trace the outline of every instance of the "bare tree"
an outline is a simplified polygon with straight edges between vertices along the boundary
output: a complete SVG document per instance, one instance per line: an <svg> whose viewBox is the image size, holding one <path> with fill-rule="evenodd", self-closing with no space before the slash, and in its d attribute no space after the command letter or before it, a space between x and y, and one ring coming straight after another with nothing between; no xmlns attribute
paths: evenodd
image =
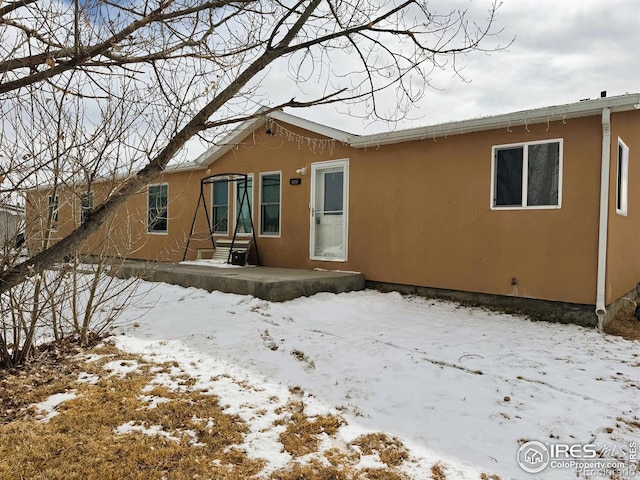
<svg viewBox="0 0 640 480"><path fill-rule="evenodd" d="M44 185L55 190L58 186L82 183L88 193L93 182L108 175L114 186L98 207L87 213L77 227L54 243L45 239L41 252L0 272L0 293L9 290L73 252L135 193L161 173L171 160L181 156L186 143L196 136L212 143L223 128L283 107L301 107L334 102L365 102L374 115L395 118L425 92L433 68L457 68L457 58L472 51L500 49L498 45L487 43L496 33L494 25L498 4L488 3L485 18L471 18L468 11L453 11L442 14L429 9L427 1L328 0L270 1L136 0L125 2L106 0L17 0L0 3L0 117L3 127L0 137L0 167L6 194ZM299 98L269 99L259 87L268 70L286 73L300 88ZM379 110L379 95L391 89L397 99L397 111ZM49 208L49 224L54 220L55 208ZM259 104L271 105L257 114Z"/></svg>

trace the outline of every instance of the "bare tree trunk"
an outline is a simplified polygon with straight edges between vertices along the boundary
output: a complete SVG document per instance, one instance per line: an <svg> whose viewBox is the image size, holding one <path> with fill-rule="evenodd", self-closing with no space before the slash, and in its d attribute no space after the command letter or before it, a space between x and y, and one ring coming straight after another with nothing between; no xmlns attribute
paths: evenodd
<svg viewBox="0 0 640 480"><path fill-rule="evenodd" d="M52 196L52 206L27 199L30 224L37 224L39 252L21 263L10 257L0 262L0 303L8 314L1 320L0 357L5 364L26 359L41 323L38 317L49 308L54 338L64 338L66 324L86 342L98 303L116 301L101 289L102 262L89 288L88 302L81 296L87 280L75 269L67 289L64 271L49 275L47 270L73 252L81 252L94 233L108 229L107 222L136 193L161 174L192 138L223 138L220 130L284 107L301 107L345 101L366 104L373 115L382 116L376 105L383 93L393 88L396 111L385 119L397 119L425 92L432 69L443 68L449 58L479 50L492 34L498 3L491 0L486 22L469 21L466 11L430 12L426 2L416 0L344 2L337 0L299 0L290 4L278 1L194 0L126 3L97 0L54 2L46 0L0 1L0 118L4 121L0 137L0 201L6 196L35 191ZM312 95L299 88L303 100L279 98L270 102L259 96L260 76L267 66L283 68L295 88L312 82L307 70L319 71L325 88ZM98 207L71 220L54 234L57 194L70 191L79 196L92 193L92 186L111 181L110 188ZM334 57L340 53L346 64L358 63L348 73ZM65 293L62 304L53 300L59 291ZM455 60L450 67L457 73Z"/></svg>

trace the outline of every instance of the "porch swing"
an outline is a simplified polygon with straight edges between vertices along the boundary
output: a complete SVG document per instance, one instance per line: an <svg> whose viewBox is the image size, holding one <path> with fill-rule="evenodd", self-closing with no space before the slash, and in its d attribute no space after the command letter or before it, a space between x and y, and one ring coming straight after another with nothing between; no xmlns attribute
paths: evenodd
<svg viewBox="0 0 640 480"><path fill-rule="evenodd" d="M248 193L248 175L240 173L221 173L202 178L200 182L200 192L189 235L185 248L182 261L186 260L191 239L201 239L194 232L199 210L203 207L208 227L208 235L204 238L209 238L211 241L213 258L221 259L219 252L226 253L226 264L244 265L247 259L251 242L238 240L238 231L240 226L243 209L246 205L248 212L248 224L250 224L257 265L260 265L260 260L254 225L252 219L251 204ZM211 185L224 182L238 186L243 186L237 206L236 218L233 235L231 241L225 240L215 240L214 235L216 228L209 215L204 190L205 185Z"/></svg>

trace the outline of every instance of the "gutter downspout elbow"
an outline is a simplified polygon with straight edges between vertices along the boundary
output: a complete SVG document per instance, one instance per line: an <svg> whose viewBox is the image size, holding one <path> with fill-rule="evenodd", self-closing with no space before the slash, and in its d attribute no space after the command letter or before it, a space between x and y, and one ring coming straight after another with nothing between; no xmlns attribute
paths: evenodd
<svg viewBox="0 0 640 480"><path fill-rule="evenodd" d="M609 197L610 169L611 130L610 117L610 108L603 108L602 115L602 147L601 170L600 205L598 242L596 305L595 313L598 317L598 328L601 332L603 330L606 312L605 297L607 253L608 219Z"/></svg>

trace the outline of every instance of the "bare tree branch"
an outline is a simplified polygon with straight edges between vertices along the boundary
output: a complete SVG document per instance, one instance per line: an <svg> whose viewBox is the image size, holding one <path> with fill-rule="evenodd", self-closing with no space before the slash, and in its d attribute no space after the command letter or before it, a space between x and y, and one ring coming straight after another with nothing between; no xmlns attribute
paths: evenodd
<svg viewBox="0 0 640 480"><path fill-rule="evenodd" d="M382 117L377 107L378 93L393 88L399 98L397 108L404 109L429 84L428 73L447 64L442 60L483 48L483 42L492 35L497 4L492 4L485 24L467 23L465 11L442 16L431 15L426 3L416 0L392 1L387 5L374 1L300 0L293 4L277 1L165 1L132 3L125 6L109 0L75 0L58 11L44 0L27 0L5 4L0 11L0 115L5 129L0 134L0 171L8 183L7 193L46 185L53 192L82 184L81 192L89 192L98 178L111 178L113 184L105 199L73 231L26 261L0 271L0 293L8 291L76 249L103 225L129 198L163 172L191 138L287 107L299 108L346 101L370 101L373 112ZM301 83L315 75L325 79L324 91L291 98L260 101L260 79L282 59L290 62L289 76ZM351 64L347 70L336 72L330 55L351 51ZM423 83L417 94L407 78L414 73ZM49 225L55 216L51 205L45 205ZM260 103L272 106L255 111Z"/></svg>
<svg viewBox="0 0 640 480"><path fill-rule="evenodd" d="M16 9L22 8L34 3L36 3L40 0L15 0L17 1L7 3L4 7L0 8L0 18L4 17L13 11L18 10Z"/></svg>

